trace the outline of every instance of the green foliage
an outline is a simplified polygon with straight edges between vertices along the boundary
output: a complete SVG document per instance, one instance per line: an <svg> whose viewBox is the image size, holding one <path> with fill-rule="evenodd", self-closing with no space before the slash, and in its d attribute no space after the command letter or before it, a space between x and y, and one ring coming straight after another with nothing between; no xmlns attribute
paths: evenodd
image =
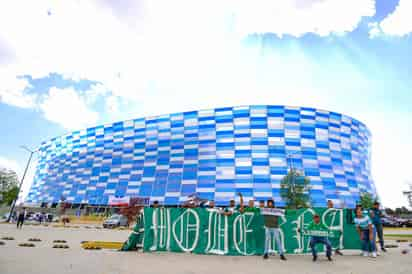
<svg viewBox="0 0 412 274"><path fill-rule="evenodd" d="M286 203L286 208L293 209L304 208L308 207L309 199L309 188L310 181L308 177L302 176L299 172L295 170L291 170L281 181L281 191L280 193L282 198Z"/></svg>
<svg viewBox="0 0 412 274"><path fill-rule="evenodd" d="M360 203L363 209L368 209L372 208L375 201L370 193L364 192L360 194Z"/></svg>
<svg viewBox="0 0 412 274"><path fill-rule="evenodd" d="M11 205L11 204L15 198L16 200L18 193L18 180L17 175L14 171L6 170L2 169L4 170L0 170L0 195L1 199L0 204L4 204Z"/></svg>
<svg viewBox="0 0 412 274"><path fill-rule="evenodd" d="M10 206L13 202L18 196L19 190L17 186L13 186L12 188L7 191L6 191L2 193L3 199L3 203L7 205L8 206Z"/></svg>
<svg viewBox="0 0 412 274"><path fill-rule="evenodd" d="M394 215L395 213L395 211L390 208L385 208L385 210L386 214L390 215Z"/></svg>

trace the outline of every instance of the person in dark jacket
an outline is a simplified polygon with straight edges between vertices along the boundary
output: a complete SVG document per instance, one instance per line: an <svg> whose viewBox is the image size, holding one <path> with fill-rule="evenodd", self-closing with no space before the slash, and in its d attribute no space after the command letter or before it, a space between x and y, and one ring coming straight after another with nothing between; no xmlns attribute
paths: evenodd
<svg viewBox="0 0 412 274"><path fill-rule="evenodd" d="M24 223L26 215L26 209L24 208L23 207L22 211L19 212L17 222L17 226L18 230L19 228L21 229Z"/></svg>
<svg viewBox="0 0 412 274"><path fill-rule="evenodd" d="M380 207L380 203L379 202L375 202L371 211L372 221L373 224L376 230L377 236L378 236L381 249L384 252L386 252L385 246L384 245L383 230L381 218L383 217L383 214L379 207Z"/></svg>

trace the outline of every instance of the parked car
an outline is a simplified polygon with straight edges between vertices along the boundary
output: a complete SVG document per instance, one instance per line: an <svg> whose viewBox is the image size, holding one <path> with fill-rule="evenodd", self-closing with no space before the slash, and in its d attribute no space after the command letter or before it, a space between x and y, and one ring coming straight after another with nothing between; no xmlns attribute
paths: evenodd
<svg viewBox="0 0 412 274"><path fill-rule="evenodd" d="M401 218L395 218L396 222L397 222L399 227L407 227L409 222L409 220Z"/></svg>
<svg viewBox="0 0 412 274"><path fill-rule="evenodd" d="M127 227L128 225L128 221L127 217L118 214L114 214L103 222L103 227L106 228L113 228L121 226L123 226Z"/></svg>
<svg viewBox="0 0 412 274"><path fill-rule="evenodd" d="M382 223L383 226L386 227L399 227L399 223L393 218L387 217L385 217L381 219Z"/></svg>
<svg viewBox="0 0 412 274"><path fill-rule="evenodd" d="M58 216L53 216L52 218L52 222L60 222L60 217Z"/></svg>

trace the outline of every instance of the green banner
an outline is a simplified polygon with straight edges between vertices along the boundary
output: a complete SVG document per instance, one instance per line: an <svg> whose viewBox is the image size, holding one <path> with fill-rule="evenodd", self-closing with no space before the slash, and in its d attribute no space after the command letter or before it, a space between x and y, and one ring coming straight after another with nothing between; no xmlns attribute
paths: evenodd
<svg viewBox="0 0 412 274"><path fill-rule="evenodd" d="M230 216L226 216L219 210L197 208L193 209L175 208L144 208L144 231L143 248L145 252L165 251L180 252L190 252L200 254L239 255L262 255L264 250L265 232L263 224L263 216L258 213L247 212L243 214L235 213ZM281 242L286 253L298 254L309 252L309 241L311 236L316 236L317 231L307 231L306 227L312 222L313 215L319 214L323 223L330 229L327 235L334 248L347 249L360 249L360 244L356 230L353 224L346 222L350 219L346 215L351 213L342 209L333 209L310 208L297 210L286 210L284 218L280 216ZM279 249L272 238L270 250L275 252ZM323 250L323 246L319 246L319 251Z"/></svg>

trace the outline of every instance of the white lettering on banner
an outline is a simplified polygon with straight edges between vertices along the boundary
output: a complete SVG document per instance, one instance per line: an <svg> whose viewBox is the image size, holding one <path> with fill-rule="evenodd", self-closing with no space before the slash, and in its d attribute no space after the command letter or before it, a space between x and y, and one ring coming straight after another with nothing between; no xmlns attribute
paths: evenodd
<svg viewBox="0 0 412 274"><path fill-rule="evenodd" d="M261 215L268 215L281 217L284 216L285 212L283 209L275 208L264 208L262 209L261 210Z"/></svg>
<svg viewBox="0 0 412 274"><path fill-rule="evenodd" d="M181 249L185 252L189 252L193 251L196 247L199 239L200 219L196 211L191 209L187 209L178 218L172 225L172 231L174 239ZM176 234L176 227L179 222L180 224L180 238ZM193 230L195 232L195 236L192 243L190 243L190 234ZM195 223L190 223L190 215L194 216ZM186 216L186 221L184 220Z"/></svg>
<svg viewBox="0 0 412 274"><path fill-rule="evenodd" d="M206 231L208 235L208 243L205 252L210 254L223 255L228 253L228 217L215 210L209 210L208 208L209 213L208 228Z"/></svg>
<svg viewBox="0 0 412 274"><path fill-rule="evenodd" d="M255 252L251 253L247 253L247 237L249 233L253 233L253 229L249 229L253 221L254 217L254 213L250 212L249 213L245 213L237 216L234 221L233 224L233 240L235 248L240 254L245 255L254 255ZM239 240L238 242L237 235L237 228L239 225ZM239 246L239 244L242 244L242 250Z"/></svg>
<svg viewBox="0 0 412 274"><path fill-rule="evenodd" d="M298 248L294 250L294 253L303 253L304 249L305 249L304 245L305 243L304 242L305 238L303 234L303 229L307 227L307 225L311 223L314 215L316 214L314 210L310 208L307 208L297 219L298 220L291 222L295 224L296 224L295 233L295 234L294 238L297 240L298 244ZM311 218L305 218L309 213L310 217ZM305 222L306 219L309 219L309 222ZM308 248L309 246L309 240L308 242Z"/></svg>
<svg viewBox="0 0 412 274"><path fill-rule="evenodd" d="M153 244L150 250L155 252L159 247L159 249L166 248L166 250L169 250L170 244L170 213L169 209L165 208L154 208L152 216L152 224L153 224L151 228L154 233L153 240Z"/></svg>
<svg viewBox="0 0 412 274"><path fill-rule="evenodd" d="M328 208L324 213L322 217L322 222L331 230L342 232L340 233L339 242L339 249L343 249L343 209ZM332 214L331 223L328 225L326 221L326 217L330 214ZM335 224L337 220L338 224L336 226Z"/></svg>

